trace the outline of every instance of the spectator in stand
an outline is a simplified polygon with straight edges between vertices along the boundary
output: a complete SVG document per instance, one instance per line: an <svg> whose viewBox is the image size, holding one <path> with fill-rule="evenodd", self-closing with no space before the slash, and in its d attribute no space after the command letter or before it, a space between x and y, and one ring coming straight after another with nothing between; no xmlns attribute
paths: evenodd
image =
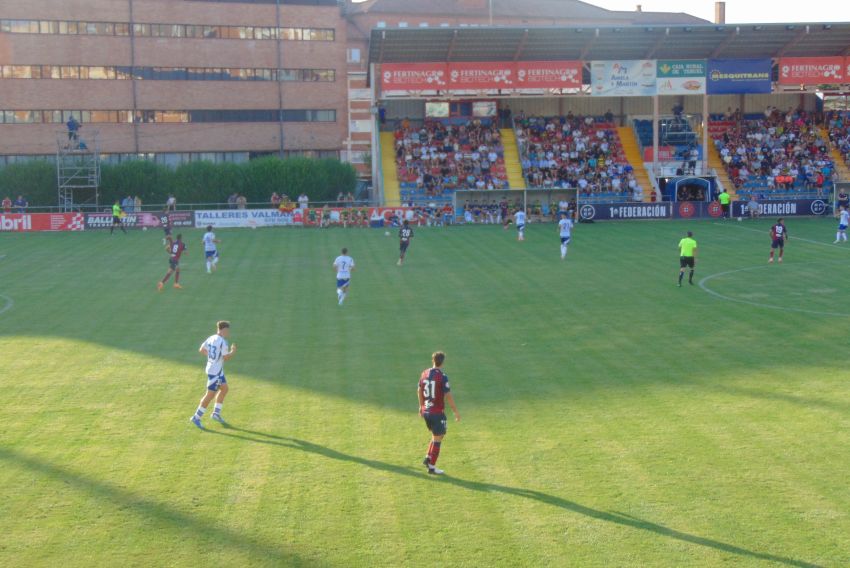
<svg viewBox="0 0 850 568"><path fill-rule="evenodd" d="M134 210L137 214L142 212L142 206L143 204L141 198L137 195L136 195L133 200L134 204Z"/></svg>
<svg viewBox="0 0 850 568"><path fill-rule="evenodd" d="M336 205L339 206L344 206L345 202L345 196L343 192L339 192L338 197L337 195Z"/></svg>
<svg viewBox="0 0 850 568"><path fill-rule="evenodd" d="M166 210L169 211L176 211L176 206L177 202L176 197L172 194L170 194L167 200L166 205Z"/></svg>
<svg viewBox="0 0 850 568"><path fill-rule="evenodd" d="M122 210L126 213L130 214L134 213L134 207L135 203L132 197L128 195L122 200L121 205Z"/></svg>
<svg viewBox="0 0 850 568"><path fill-rule="evenodd" d="M634 179L635 183L632 194L634 202L643 202L643 189L637 183Z"/></svg>
<svg viewBox="0 0 850 568"><path fill-rule="evenodd" d="M17 210L17 213L24 214L28 206L28 201L22 196L24 195L19 195L17 199L14 202L14 206Z"/></svg>
<svg viewBox="0 0 850 568"><path fill-rule="evenodd" d="M247 207L247 200L245 196L241 194L239 194L236 199L236 203L237 209L242 210L246 209Z"/></svg>
<svg viewBox="0 0 850 568"><path fill-rule="evenodd" d="M235 192L230 195L229 195L227 200L228 208L233 209L237 208L236 207L236 202L239 194L235 193Z"/></svg>
<svg viewBox="0 0 850 568"><path fill-rule="evenodd" d="M750 196L748 204L748 211L751 219L755 219L759 217L760 213L758 195L754 193Z"/></svg>
<svg viewBox="0 0 850 568"><path fill-rule="evenodd" d="M604 116L605 120L605 122L609 124L613 124L614 120L614 115L610 108L608 109Z"/></svg>
<svg viewBox="0 0 850 568"><path fill-rule="evenodd" d="M277 209L280 207L281 203L281 198L277 192L273 192L270 201L272 208Z"/></svg>
<svg viewBox="0 0 850 568"><path fill-rule="evenodd" d="M298 198L298 202L299 208L303 209L307 209L309 204L309 199L307 195L302 193Z"/></svg>
<svg viewBox="0 0 850 568"><path fill-rule="evenodd" d="M3 199L2 204L2 208L5 213L10 213L12 205L12 200L7 196Z"/></svg>

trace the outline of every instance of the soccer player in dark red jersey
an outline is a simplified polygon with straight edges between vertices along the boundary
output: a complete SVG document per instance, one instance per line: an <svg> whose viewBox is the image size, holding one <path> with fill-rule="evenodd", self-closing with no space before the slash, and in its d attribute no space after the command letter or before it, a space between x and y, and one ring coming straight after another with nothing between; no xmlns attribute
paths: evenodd
<svg viewBox="0 0 850 568"><path fill-rule="evenodd" d="M182 235L178 234L175 241L171 242L169 238L168 252L169 250L169 269L163 279L157 285L158 290L161 291L170 278L173 273L175 276L174 288L181 289L182 287L179 283L180 274L179 261L186 248L185 244L182 240Z"/></svg>
<svg viewBox="0 0 850 568"><path fill-rule="evenodd" d="M419 401L420 413L433 436L423 463L427 469L429 474L441 475L445 472L436 468L436 463L439 456L442 440L447 432L447 420L445 412L445 403L448 402L455 416L455 421L459 422L461 418L451 393L448 377L441 371L446 355L442 352L435 352L432 356L433 366L423 371L418 383L417 392Z"/></svg>
<svg viewBox="0 0 850 568"><path fill-rule="evenodd" d="M783 261L784 247L785 242L790 238L787 230L783 222L783 218L779 218L776 224L772 226L771 231L772 244L769 259L769 263L774 263L774 254L777 248L779 250L778 259L779 264Z"/></svg>

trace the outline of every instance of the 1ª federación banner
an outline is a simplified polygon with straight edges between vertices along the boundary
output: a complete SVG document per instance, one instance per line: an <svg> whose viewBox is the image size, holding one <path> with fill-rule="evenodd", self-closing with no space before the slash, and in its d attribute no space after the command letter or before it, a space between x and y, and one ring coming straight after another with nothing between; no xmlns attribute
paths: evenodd
<svg viewBox="0 0 850 568"><path fill-rule="evenodd" d="M620 61L592 61L591 66L592 96L653 96L657 93L656 60L622 60Z"/></svg>
<svg viewBox="0 0 850 568"><path fill-rule="evenodd" d="M769 94L772 90L771 78L772 60L768 59L714 59L708 61L708 79L707 90L708 94Z"/></svg>
<svg viewBox="0 0 850 568"><path fill-rule="evenodd" d="M657 65L657 94L662 95L689 95L706 93L706 60L658 60Z"/></svg>

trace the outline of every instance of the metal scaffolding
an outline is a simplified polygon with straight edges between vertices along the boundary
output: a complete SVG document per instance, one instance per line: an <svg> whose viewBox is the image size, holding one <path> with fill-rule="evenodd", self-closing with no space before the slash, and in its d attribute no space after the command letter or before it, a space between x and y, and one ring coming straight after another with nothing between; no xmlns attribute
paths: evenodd
<svg viewBox="0 0 850 568"><path fill-rule="evenodd" d="M57 154L56 158L58 197L58 205L66 212L80 209L82 207L99 207L99 189L101 178L100 155L97 131L87 129L85 138L76 133L63 132L57 136Z"/></svg>

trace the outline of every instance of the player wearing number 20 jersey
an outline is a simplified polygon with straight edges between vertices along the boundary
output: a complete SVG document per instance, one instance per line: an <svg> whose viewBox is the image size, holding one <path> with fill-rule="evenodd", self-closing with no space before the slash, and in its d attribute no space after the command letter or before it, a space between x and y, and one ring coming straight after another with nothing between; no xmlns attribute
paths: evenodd
<svg viewBox="0 0 850 568"><path fill-rule="evenodd" d="M460 421L460 416L451 393L448 376L444 374L441 368L445 359L445 353L437 352L432 355L433 366L423 371L417 386L417 393L419 401L420 413L424 420L427 427L432 434L432 438L428 448L428 452L423 462L429 473L438 475L445 472L436 468L436 463L440 452L442 440L447 430L447 420L445 412L445 403L449 404L455 416L455 421Z"/></svg>

